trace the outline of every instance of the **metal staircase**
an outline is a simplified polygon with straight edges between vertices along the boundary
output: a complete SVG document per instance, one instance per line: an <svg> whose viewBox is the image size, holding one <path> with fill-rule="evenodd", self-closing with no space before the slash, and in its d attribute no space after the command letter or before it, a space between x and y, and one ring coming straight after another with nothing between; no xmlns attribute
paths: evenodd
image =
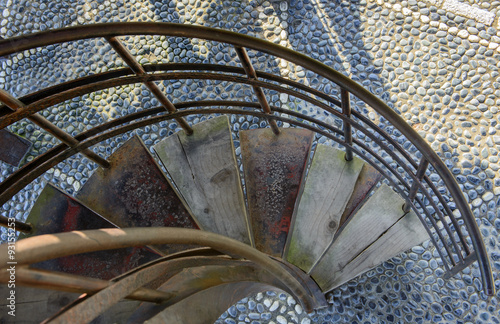
<svg viewBox="0 0 500 324"><path fill-rule="evenodd" d="M322 63L278 45L228 31L196 26L159 23L117 23L72 27L0 41L0 56L85 38L105 39L128 66L71 80L16 99L1 89L0 129L28 118L63 142L23 166L0 184L0 203L4 203L48 169L80 152L100 165L74 197L47 184L26 221L15 220L15 229L24 233L16 245L16 284L62 291L68 302L53 315L47 308L29 316L52 323L87 322L111 316L130 323L155 322L212 323L232 304L250 294L272 288L291 293L308 313L327 305L325 294L371 268L425 240L431 240L449 277L477 261L481 269L483 290L491 296L494 289L486 251L472 213L450 171L428 145L397 114L367 90ZM142 82L161 105L103 122L73 137L40 115L45 109L96 91ZM120 38L132 35L155 35L212 41L232 47L241 67L203 62L183 63L139 64ZM197 80L200 86L214 82L247 87L254 99L238 100L230 95L212 100L193 96L185 103L163 94L162 84L175 80ZM92 146L141 128L167 121L183 129L149 147L134 135L106 158L92 151ZM256 58L283 59L322 78L336 90L329 91L255 69ZM272 104L273 93L285 94L319 113L312 116L295 109ZM262 121L261 128L242 130L233 128L230 116L253 116ZM1 280L8 283L8 244L1 244L0 253ZM379 115L380 126L366 117L361 104L369 106ZM189 116L207 116L204 122L192 123ZM119 302L127 298L130 311L124 313ZM2 224L12 228L14 221L3 217ZM187 312L186 305L199 306ZM324 122L324 115L334 122Z"/></svg>

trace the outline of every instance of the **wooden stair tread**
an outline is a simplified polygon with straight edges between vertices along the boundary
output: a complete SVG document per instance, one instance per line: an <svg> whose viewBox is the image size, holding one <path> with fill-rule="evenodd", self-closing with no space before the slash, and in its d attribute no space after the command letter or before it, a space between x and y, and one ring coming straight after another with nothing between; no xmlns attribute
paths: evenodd
<svg viewBox="0 0 500 324"><path fill-rule="evenodd" d="M429 239L429 236L417 215L412 211L407 214L390 228L378 239L337 273L333 273L331 277L332 282L329 290L334 288L377 266L387 260Z"/></svg>
<svg viewBox="0 0 500 324"><path fill-rule="evenodd" d="M338 228L342 214L350 198L363 165L362 160L355 158L349 162L345 160L345 152L333 148L328 146L319 144L316 148L307 177L292 220L292 229L285 249L284 258L289 262L308 272L331 242Z"/></svg>
<svg viewBox="0 0 500 324"><path fill-rule="evenodd" d="M43 190L33 207L28 217L27 221L33 224L34 232L30 234L20 234L19 239L37 235L104 228L115 228L116 226L100 216L75 199L49 184ZM138 247L94 252L60 258L34 264L33 267L41 269L64 272L84 276L109 280L138 266L153 260L161 256L148 249Z"/></svg>
<svg viewBox="0 0 500 324"><path fill-rule="evenodd" d="M202 229L230 237L250 245L250 236L244 197L232 139L232 134L227 116L220 116L192 126L195 133L189 136L181 131L163 140L154 147L156 152L193 215Z"/></svg>
<svg viewBox="0 0 500 324"><path fill-rule="evenodd" d="M149 318L163 311L167 308L201 291L220 285L242 281L257 281L261 276L261 271L255 265L245 261L236 262L232 261L225 265L215 265L186 268L181 271L160 286L159 290L172 293L173 297L164 303L160 304L143 303L134 313L132 317L128 320L127 324L142 323Z"/></svg>
<svg viewBox="0 0 500 324"><path fill-rule="evenodd" d="M344 227L324 254L320 261L312 268L311 275L324 292L333 289L335 274L345 268L347 265L371 246L373 246L370 250L373 254L382 253L382 251L374 251L374 247L383 246L383 254L393 256L399 252L401 244L385 246L381 243L374 243L387 231L405 215L402 209L404 201L399 195L386 185L382 185L348 223ZM382 241L390 241L387 235ZM338 280L334 284L339 285ZM397 226L396 230L402 226ZM351 270L358 273L357 270Z"/></svg>
<svg viewBox="0 0 500 324"><path fill-rule="evenodd" d="M98 168L77 194L77 198L101 215L120 227L178 227L198 229L198 226L155 161L139 138L135 136L124 144L108 158L111 165L108 169ZM161 250L168 254L184 249L184 247L162 246Z"/></svg>
<svg viewBox="0 0 500 324"><path fill-rule="evenodd" d="M275 291L281 292L280 290L265 284L245 281L234 283L226 283L200 291L189 297L171 306L143 323L148 324L178 323L189 324L199 324L214 323L225 310L242 299L253 294L271 289Z"/></svg>
<svg viewBox="0 0 500 324"><path fill-rule="evenodd" d="M365 163L362 168L352 194L346 206L341 218L340 222L339 227L343 225L347 221L350 216L354 215L361 206L363 202L368 196L382 178L382 174L378 172L375 168L370 165Z"/></svg>
<svg viewBox="0 0 500 324"><path fill-rule="evenodd" d="M240 132L240 140L249 216L256 249L273 256L281 257L286 242L295 203L304 174L310 151L314 133L306 129L284 128L277 137L270 129L257 129Z"/></svg>

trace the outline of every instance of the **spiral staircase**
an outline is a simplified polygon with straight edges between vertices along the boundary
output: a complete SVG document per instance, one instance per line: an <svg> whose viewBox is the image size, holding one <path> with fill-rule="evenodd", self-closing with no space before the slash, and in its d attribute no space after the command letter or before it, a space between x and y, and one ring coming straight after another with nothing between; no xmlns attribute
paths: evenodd
<svg viewBox="0 0 500 324"><path fill-rule="evenodd" d="M9 254L9 242L0 246L1 281L9 283L9 267L15 265L16 295L36 293L37 299L23 301L37 311L19 315L26 319L54 323L81 322L213 323L230 305L253 293L270 289L288 292L309 312L327 306L325 294L370 269L424 241L431 240L448 278L477 261L481 270L485 293L494 294L487 255L472 213L449 169L417 133L386 105L361 86L323 64L291 50L252 37L206 27L158 23L116 23L66 28L0 41L0 56L79 39L104 38L128 66L71 80L16 99L1 89L0 129L27 118L63 142L20 168L0 185L0 203L4 203L47 170L79 152L100 165L74 197L47 183L25 222L4 217L2 225L21 232L14 254ZM87 93L133 83L143 83L162 105L105 122L73 137L40 115L40 111ZM134 35L155 35L212 41L233 47L241 66L191 63L139 64L119 37ZM199 98L183 103L167 97L157 84L174 80L214 80L249 86L254 100L206 100ZM161 139L149 149L136 135L131 137L106 159L92 151L91 146L165 120L181 127L180 131ZM318 75L338 90L329 91L254 68L259 59L280 59ZM269 102L270 91L286 94L330 117L333 123ZM241 130L232 125L233 116L254 116L263 121L260 128ZM380 121L378 125L366 117L365 105L377 113ZM203 122L189 124L189 116L207 116ZM357 102L351 109L351 96Z"/></svg>

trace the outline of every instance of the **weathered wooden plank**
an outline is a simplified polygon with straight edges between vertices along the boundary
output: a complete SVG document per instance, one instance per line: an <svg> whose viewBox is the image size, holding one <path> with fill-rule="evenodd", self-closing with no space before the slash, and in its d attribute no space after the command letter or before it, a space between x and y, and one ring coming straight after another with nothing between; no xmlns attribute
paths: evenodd
<svg viewBox="0 0 500 324"><path fill-rule="evenodd" d="M270 255L281 257L286 242L295 203L308 159L314 134L308 129L283 129L278 136L273 133L271 129L258 129L240 132L240 140L250 220L256 248Z"/></svg>
<svg viewBox="0 0 500 324"><path fill-rule="evenodd" d="M107 159L111 165L109 169L98 168L77 194L77 198L98 213L120 227L168 227L199 228L177 194L139 138L135 136L125 143ZM161 250L168 254L184 249L186 247L172 246L161 246Z"/></svg>
<svg viewBox="0 0 500 324"><path fill-rule="evenodd" d="M292 219L292 228L288 237L287 245L285 249L284 258L289 262L308 272L332 241L334 235L338 228L341 216L354 188L364 162L357 158L350 161L344 160L345 152L320 144L316 148L304 186Z"/></svg>
<svg viewBox="0 0 500 324"><path fill-rule="evenodd" d="M339 233L336 238L319 261L310 272L313 278L323 290L330 288L332 283L332 275L342 269L350 262L375 241L388 229L404 215L402 208L403 200L399 195L386 185L382 185L356 214Z"/></svg>
<svg viewBox="0 0 500 324"><path fill-rule="evenodd" d="M0 129L0 160L14 166L18 166L21 162L33 144L31 142L4 129Z"/></svg>
<svg viewBox="0 0 500 324"><path fill-rule="evenodd" d="M429 235L416 214L412 210L400 220L393 225L390 229L354 259L338 272L332 273L330 286L325 290L330 290L350 280L400 253L405 251L429 239Z"/></svg>
<svg viewBox="0 0 500 324"><path fill-rule="evenodd" d="M80 294L24 287L16 285L15 289L11 289L6 285L1 284L0 287L0 294L3 298L0 304L0 323L39 323L50 316L59 311L59 309L67 305L77 298ZM15 309L9 306L9 299L11 290L15 291ZM14 313L9 314L13 309Z"/></svg>
<svg viewBox="0 0 500 324"><path fill-rule="evenodd" d="M258 281L265 278L263 270L248 262L243 261L238 263L233 261L231 265L228 261L228 265L218 265L189 268L184 269L162 285L159 290L172 293L176 296L161 304L143 303L134 313L132 317L128 320L127 324L141 323L161 312L167 308L201 291L226 283L244 281Z"/></svg>
<svg viewBox="0 0 500 324"><path fill-rule="evenodd" d="M282 291L271 286L259 283L243 282L222 284L214 287L203 290L171 306L143 323L148 324L179 323L188 324L199 324L214 323L229 307L245 297L250 296L262 291L271 290L279 292Z"/></svg>
<svg viewBox="0 0 500 324"><path fill-rule="evenodd" d="M188 136L181 131L163 140L154 147L156 152L191 211L195 219L202 229L230 237L250 245L250 235L245 203L232 138L232 134L227 116L221 116L206 121L193 126L194 133Z"/></svg>
<svg viewBox="0 0 500 324"><path fill-rule="evenodd" d="M20 234L19 239L37 235L67 232L77 230L86 230L104 228L115 228L116 226L89 209L79 201L48 184L41 193L29 214L27 221L33 224L34 230L31 234ZM85 276L109 280L140 265L153 260L161 256L148 249L138 247L79 254L81 255L65 257L34 264L33 267L46 270L59 271Z"/></svg>
<svg viewBox="0 0 500 324"><path fill-rule="evenodd" d="M354 215L361 206L364 201L375 187L382 177L381 173L380 173L373 167L368 164L364 164L355 186L349 202L348 202L341 218L339 226L341 226L349 219L351 215Z"/></svg>
<svg viewBox="0 0 500 324"><path fill-rule="evenodd" d="M8 314L10 310L8 306L8 300L10 289L5 285L0 285L0 296L5 296L0 305L0 323L21 323L26 324L39 323L55 314L62 308L66 306L78 298L80 294L25 287L16 285L15 290L16 304L15 313L15 317ZM114 305L94 320L91 324L108 323L125 323L128 318L135 309L139 306L141 302L130 300L123 300Z"/></svg>

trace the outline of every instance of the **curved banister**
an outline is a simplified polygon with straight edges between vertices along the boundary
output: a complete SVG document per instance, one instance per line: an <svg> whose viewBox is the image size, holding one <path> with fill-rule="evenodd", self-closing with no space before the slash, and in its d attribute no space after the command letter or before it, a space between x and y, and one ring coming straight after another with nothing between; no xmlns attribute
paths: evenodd
<svg viewBox="0 0 500 324"><path fill-rule="evenodd" d="M214 233L192 229L163 227L159 228L149 227L145 228L105 229L67 232L55 234L38 235L21 240L15 243L16 259L16 266L24 266L48 260L76 254L138 246L169 244L182 244L208 247L226 254L240 257L253 262L267 271L278 279L296 297L302 302L305 309L311 311L316 308L326 306L324 299L319 301L316 296L311 295L310 289L302 285L301 281L294 276L277 262L265 254L239 241ZM4 244L0 246L0 269L9 268L9 245Z"/></svg>
<svg viewBox="0 0 500 324"><path fill-rule="evenodd" d="M487 253L474 217L459 187L450 171L439 157L430 147L424 139L393 110L374 95L352 80L324 64L285 47L246 35L237 34L233 32L207 27L166 23L110 23L108 24L85 25L43 32L0 41L0 56L4 56L15 52L52 44L88 38L102 37L106 38L131 35L162 35L205 39L230 44L236 47L249 48L279 57L301 66L323 77L340 86L341 90L354 95L372 108L393 126L412 143L423 156L423 161L428 162L444 182L460 213L471 239L481 272L485 292L490 296L495 292L490 268ZM32 107L32 110L22 109L10 114L0 114L0 128L22 118L30 116L37 109ZM156 80L156 76L145 74L136 77L126 76L116 80L116 85L128 78L145 82ZM62 92L54 95L45 102L49 107L52 99L63 99ZM454 216L448 213L448 215L456 227ZM410 163L415 167L415 162L409 159ZM430 184L430 180L424 176L425 181ZM467 253L469 249L465 243L464 247ZM410 177L415 181L415 176L410 173ZM453 265L453 256L448 252ZM345 147L350 147L349 143L345 143ZM438 194L441 203L444 202ZM419 182L419 188L423 188ZM81 87L87 86L92 87L86 84ZM459 228L455 229L460 232Z"/></svg>

